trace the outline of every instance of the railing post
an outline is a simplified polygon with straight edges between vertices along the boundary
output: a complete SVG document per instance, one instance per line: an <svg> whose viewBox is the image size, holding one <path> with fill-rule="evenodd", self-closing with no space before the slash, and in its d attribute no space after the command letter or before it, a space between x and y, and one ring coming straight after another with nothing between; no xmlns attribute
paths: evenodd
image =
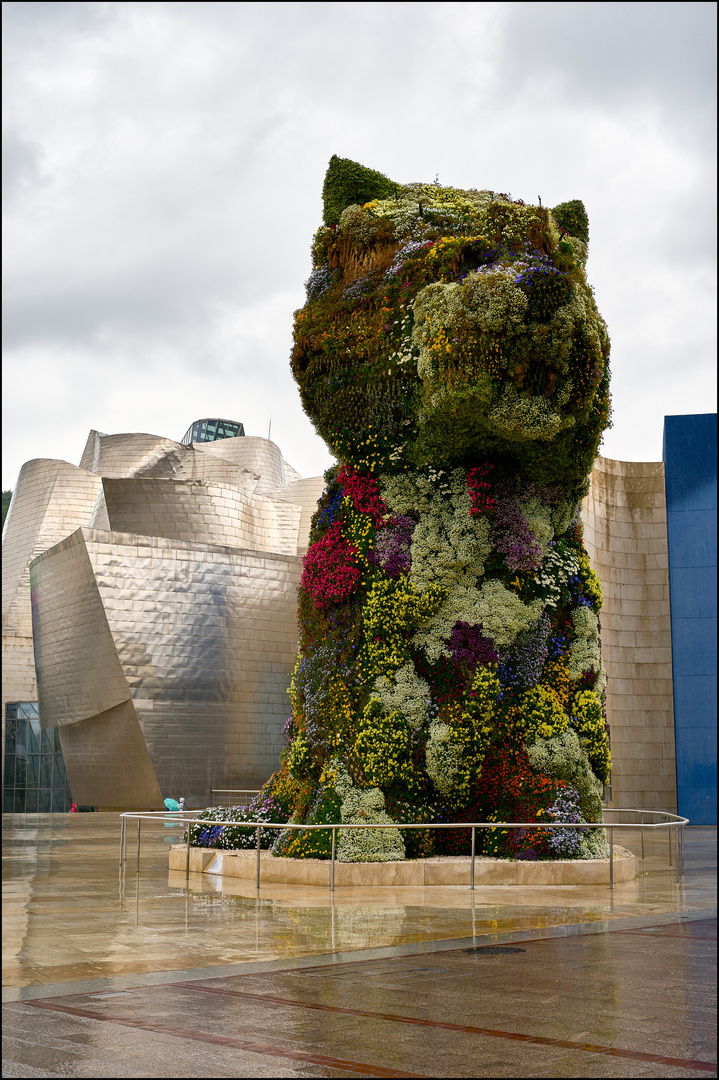
<svg viewBox="0 0 719 1080"><path fill-rule="evenodd" d="M641 833L642 855L642 861L645 861L645 834L643 816L643 811L641 814L641 823L640 827Z"/></svg>
<svg viewBox="0 0 719 1080"><path fill-rule="evenodd" d="M122 868L123 860L123 846L124 834L125 820L123 816L121 816L121 825L120 848L119 863L119 867Z"/></svg>
<svg viewBox="0 0 719 1080"><path fill-rule="evenodd" d="M336 828L332 827L331 848L331 869L330 886L331 892L334 892L335 884L335 855L336 833Z"/></svg>
<svg viewBox="0 0 719 1080"><path fill-rule="evenodd" d="M141 831L141 818L138 817L137 845L137 860L136 873L139 874L140 864L140 853Z"/></svg>
<svg viewBox="0 0 719 1080"><path fill-rule="evenodd" d="M260 888L260 827L258 824L257 829L257 855L256 878L256 888L259 892Z"/></svg>
<svg viewBox="0 0 719 1080"><path fill-rule="evenodd" d="M613 891L613 830L610 826L609 833L609 871L610 891Z"/></svg>
<svg viewBox="0 0 719 1080"><path fill-rule="evenodd" d="M672 867L672 846L671 827L668 827L669 841L668 847L669 849L669 866Z"/></svg>
<svg viewBox="0 0 719 1080"><path fill-rule="evenodd" d="M471 879L470 888L473 892L475 888L475 841L476 829L474 825L472 826L471 841Z"/></svg>
<svg viewBox="0 0 719 1080"><path fill-rule="evenodd" d="M191 831L191 827L188 822L187 829L186 860L186 880L188 883L188 890L189 888L190 859Z"/></svg>

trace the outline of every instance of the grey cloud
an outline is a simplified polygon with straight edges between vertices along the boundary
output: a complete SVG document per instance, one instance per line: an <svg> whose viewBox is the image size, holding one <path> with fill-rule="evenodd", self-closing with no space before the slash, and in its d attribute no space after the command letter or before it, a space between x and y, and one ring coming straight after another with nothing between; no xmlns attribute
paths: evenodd
<svg viewBox="0 0 719 1080"><path fill-rule="evenodd" d="M96 32L106 27L116 20L118 4L93 2L21 2L10 1L3 3L3 32L14 36L16 43L39 45L57 43L58 35L82 35Z"/></svg>
<svg viewBox="0 0 719 1080"><path fill-rule="evenodd" d="M520 93L534 80L556 78L560 95L602 106L628 106L638 100L658 105L670 114L681 113L685 126L696 135L714 135L710 127L715 114L716 42L717 11L715 3L525 3L507 6L511 9L505 32L500 82Z"/></svg>
<svg viewBox="0 0 719 1080"><path fill-rule="evenodd" d="M36 144L25 138L18 132L11 129L5 129L2 134L2 191L4 204L6 208L25 185L37 185L41 179L40 151Z"/></svg>

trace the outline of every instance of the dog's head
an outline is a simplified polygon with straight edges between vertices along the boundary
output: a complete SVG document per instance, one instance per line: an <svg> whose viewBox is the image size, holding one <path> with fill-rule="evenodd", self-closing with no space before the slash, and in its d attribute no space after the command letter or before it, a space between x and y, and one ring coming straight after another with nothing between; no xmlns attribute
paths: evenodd
<svg viewBox="0 0 719 1080"><path fill-rule="evenodd" d="M315 236L306 305L296 314L292 365L307 413L338 459L357 468L384 471L426 466L473 465L489 459L501 461L533 482L548 483L580 498L609 417L609 339L584 273L589 229L583 205L576 200L547 210L491 191L461 190L430 184L398 185L380 174L343 159L332 158L324 184L325 222Z"/></svg>

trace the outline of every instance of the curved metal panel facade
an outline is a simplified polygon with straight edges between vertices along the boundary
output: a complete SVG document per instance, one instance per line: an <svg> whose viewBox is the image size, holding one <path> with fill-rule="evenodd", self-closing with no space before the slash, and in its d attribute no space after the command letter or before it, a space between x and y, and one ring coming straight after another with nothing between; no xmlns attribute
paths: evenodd
<svg viewBox="0 0 719 1080"><path fill-rule="evenodd" d="M63 725L62 743L71 786L87 764L87 748L77 732L66 740L63 726L111 711L118 695L130 699L162 796L183 794L190 804L208 803L212 787L258 787L274 769L282 746L282 731L288 710L286 694L296 649L295 610L301 567L300 558L176 541L164 538L82 530L36 559L32 567L34 596L42 615L36 628L36 654L43 726ZM92 730L93 745L116 741L111 725ZM116 783L112 805L136 805L136 790L131 784L121 799ZM89 788L83 787L83 801L89 801Z"/></svg>

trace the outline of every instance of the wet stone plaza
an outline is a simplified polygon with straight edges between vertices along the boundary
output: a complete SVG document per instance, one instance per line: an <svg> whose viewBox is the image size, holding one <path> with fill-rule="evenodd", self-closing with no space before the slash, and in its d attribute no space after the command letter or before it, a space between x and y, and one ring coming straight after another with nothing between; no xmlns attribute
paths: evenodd
<svg viewBox="0 0 719 1080"><path fill-rule="evenodd" d="M179 822L144 826L139 875L131 841L125 869L119 870L119 817L114 814L43 815L3 817L4 948L3 953L4 1077L356 1076L497 1077L699 1076L716 1074L716 830L686 828L684 877L670 864L666 831L648 833L637 879L614 886L512 886L337 889L266 884L258 892L245 881L168 870L168 848L181 838ZM622 833L621 843L641 856L639 832Z"/></svg>

